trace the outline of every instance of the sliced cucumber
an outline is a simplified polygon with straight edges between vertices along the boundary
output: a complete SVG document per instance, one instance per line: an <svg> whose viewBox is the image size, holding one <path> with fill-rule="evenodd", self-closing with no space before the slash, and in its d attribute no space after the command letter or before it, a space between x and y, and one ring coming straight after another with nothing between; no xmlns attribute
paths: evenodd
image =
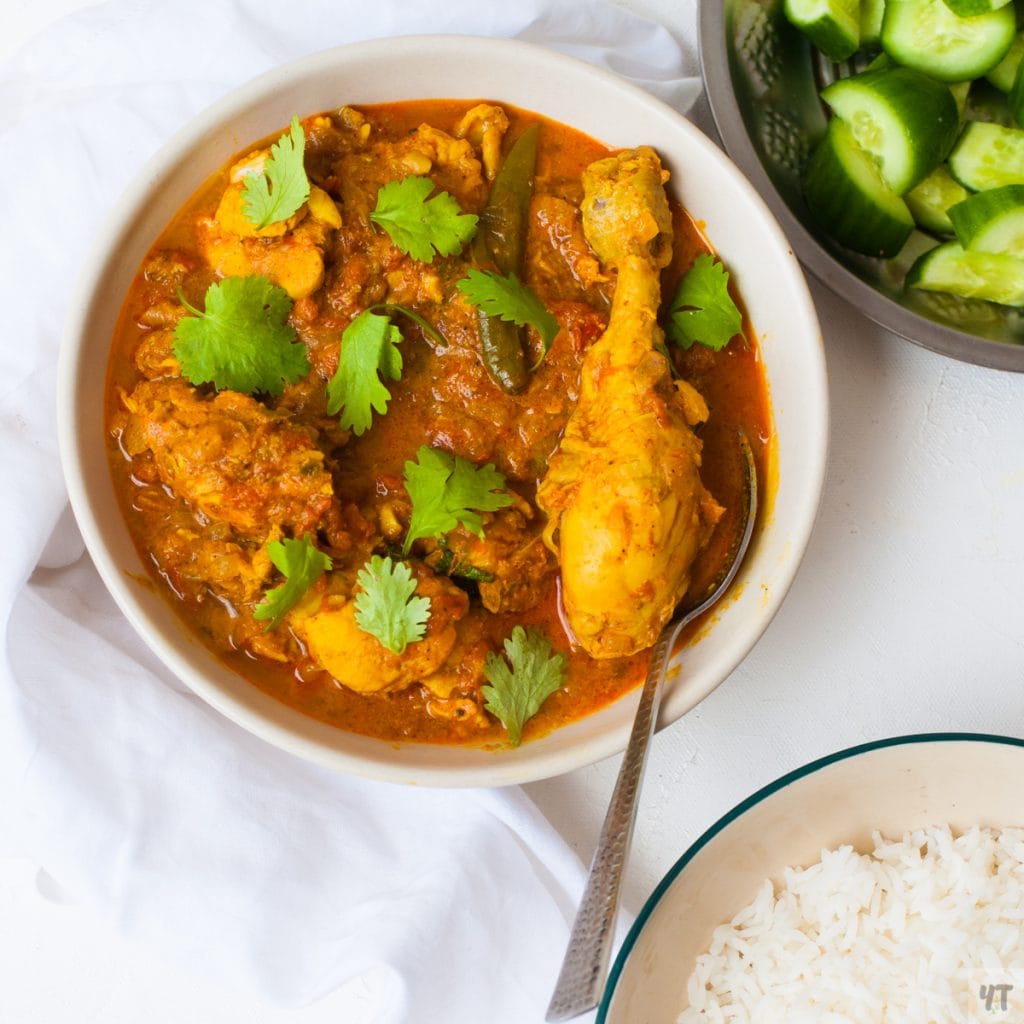
<svg viewBox="0 0 1024 1024"><path fill-rule="evenodd" d="M832 114L825 136L811 155L801 181L808 212L835 243L864 254L892 260L885 273L921 291L914 304L944 303L1002 316L996 304L1024 306L1024 0L783 0L786 14L824 53L815 58L850 63L834 70L839 77L852 67L868 68L849 78L839 78L820 93ZM922 246L933 245L935 236L956 237L921 256Z"/></svg>
<svg viewBox="0 0 1024 1024"><path fill-rule="evenodd" d="M986 78L991 84L1004 93L1008 93L1013 86L1019 65L1024 54L1024 31L1016 35L1010 48L1002 60L986 74Z"/></svg>
<svg viewBox="0 0 1024 1024"><path fill-rule="evenodd" d="M1014 83L1007 97L1008 106L1012 117L1018 126L1024 128L1024 60L1018 66Z"/></svg>
<svg viewBox="0 0 1024 1024"><path fill-rule="evenodd" d="M943 0L887 0L881 35L883 48L898 63L916 69L944 82L958 82L984 75L1003 59L1012 43L1016 30L1015 10L1012 4L971 18L961 18L952 11Z"/></svg>
<svg viewBox="0 0 1024 1024"><path fill-rule="evenodd" d="M858 144L878 161L883 181L897 193L904 194L924 178L945 158L956 139L959 128L959 117L955 100L949 88L919 72L908 68L894 67L860 74L833 82L821 94L822 98L849 128Z"/></svg>
<svg viewBox="0 0 1024 1024"><path fill-rule="evenodd" d="M881 29L885 6L885 0L861 0L860 9L860 47L865 48L875 48L880 46L881 40Z"/></svg>
<svg viewBox="0 0 1024 1024"><path fill-rule="evenodd" d="M966 187L974 191L982 191L1012 184L1024 184L1024 130L1004 127L1000 125L977 121L968 121L948 160L949 169L955 178Z"/></svg>
<svg viewBox="0 0 1024 1024"><path fill-rule="evenodd" d="M950 208L949 213L959 243L966 250L1003 254L1024 257L1024 185L1009 185L977 193Z"/></svg>
<svg viewBox="0 0 1024 1024"><path fill-rule="evenodd" d="M958 112L958 116L962 118L964 114L969 93L972 85L972 81L968 80L963 82L948 84L948 88L953 97Z"/></svg>
<svg viewBox="0 0 1024 1024"><path fill-rule="evenodd" d="M926 230L940 234L953 235L954 228L947 211L952 206L965 200L969 195L968 191L951 176L943 164L941 165L903 197L917 225Z"/></svg>
<svg viewBox="0 0 1024 1024"><path fill-rule="evenodd" d="M1024 305L1024 260L1012 256L965 250L956 242L947 242L931 250L918 259L908 272L905 282L907 286L929 291L944 292L963 297L982 299L1006 305L1017 306Z"/></svg>
<svg viewBox="0 0 1024 1024"><path fill-rule="evenodd" d="M880 70L897 66L893 60L882 50L873 57L864 70L869 71Z"/></svg>
<svg viewBox="0 0 1024 1024"><path fill-rule="evenodd" d="M943 0L951 11L960 17L968 18L988 13L1003 7L1012 0Z"/></svg>
<svg viewBox="0 0 1024 1024"><path fill-rule="evenodd" d="M788 20L807 36L809 40L834 62L846 61L858 48L860 41L860 17L859 0L784 0L784 13Z"/></svg>
<svg viewBox="0 0 1024 1024"><path fill-rule="evenodd" d="M877 164L856 142L850 130L842 120L833 118L825 136L812 154L803 181L805 199L812 215L830 236L846 247L871 256L888 258L897 254L913 230L913 219L905 203L882 179Z"/></svg>

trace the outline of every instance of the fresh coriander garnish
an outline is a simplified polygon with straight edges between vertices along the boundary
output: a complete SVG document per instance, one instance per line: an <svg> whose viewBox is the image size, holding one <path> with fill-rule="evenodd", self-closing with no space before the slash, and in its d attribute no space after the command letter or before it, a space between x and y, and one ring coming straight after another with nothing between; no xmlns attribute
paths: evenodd
<svg viewBox="0 0 1024 1024"><path fill-rule="evenodd" d="M462 294L485 313L520 326L532 325L542 337L543 351L534 368L543 360L559 330L559 324L532 289L520 282L513 272L505 276L489 271L470 269L466 277L459 281L456 286Z"/></svg>
<svg viewBox="0 0 1024 1024"><path fill-rule="evenodd" d="M319 578L322 573L332 568L331 559L315 547L308 535L300 539L288 539L271 541L266 548L272 564L287 578L285 583L266 592L264 599L252 613L256 620L269 620L266 629L275 629L281 622L285 614L296 605L306 592Z"/></svg>
<svg viewBox="0 0 1024 1024"><path fill-rule="evenodd" d="M446 256L458 253L475 233L478 218L475 214L463 214L457 202L448 192L442 192L427 200L435 185L429 177L412 176L387 183L379 190L375 209L370 215L370 220L385 230L398 249L423 263L432 263L435 253Z"/></svg>
<svg viewBox="0 0 1024 1024"><path fill-rule="evenodd" d="M404 362L397 347L403 340L400 330L392 324L389 317L377 314L368 309L356 316L343 331L338 367L327 386L327 410L330 415L340 414L339 422L343 429L350 429L358 436L371 426L373 411L384 415L391 394L381 379L400 380Z"/></svg>
<svg viewBox="0 0 1024 1024"><path fill-rule="evenodd" d="M404 484L412 504L412 513L403 549L407 555L415 539L441 536L461 525L478 536L483 536L483 524L480 512L494 511L512 504L512 497L503 491L505 484L504 476L490 464L478 468L463 458L423 445L417 450L416 462L406 461L404 469Z"/></svg>
<svg viewBox="0 0 1024 1024"><path fill-rule="evenodd" d="M404 316L417 324L424 333L440 345L446 344L444 337L427 321L413 310L399 304L383 303L371 307L355 317L343 332L338 366L327 387L327 410L330 415L340 414L339 424L359 436L371 427L373 410L382 416L392 395L381 379L400 380L404 361L397 347L404 339L400 329L390 322L394 316Z"/></svg>
<svg viewBox="0 0 1024 1024"><path fill-rule="evenodd" d="M447 341L437 328L414 310L400 304L390 303L379 303L369 308L375 312L380 312L392 318L402 316L407 318L420 327L424 334L437 344L443 347L447 345Z"/></svg>
<svg viewBox="0 0 1024 1024"><path fill-rule="evenodd" d="M563 653L554 653L550 643L538 630L516 626L504 642L505 658L490 651L485 662L484 673L490 685L481 687L481 693L485 699L485 709L501 720L507 731L510 744L516 746L521 744L523 725L537 713L544 701L564 684L566 672L566 659Z"/></svg>
<svg viewBox="0 0 1024 1024"><path fill-rule="evenodd" d="M261 172L247 175L243 189L242 206L245 218L259 230L294 215L309 198L310 185L304 166L305 135L297 116L293 116L289 132L281 136L271 149Z"/></svg>
<svg viewBox="0 0 1024 1024"><path fill-rule="evenodd" d="M403 562L394 562L391 558L374 555L357 574L356 580L361 589L355 599L355 620L360 629L373 636L386 648L396 654L401 654L409 643L420 640L424 636L431 603L428 597L414 597L416 583L408 566Z"/></svg>
<svg viewBox="0 0 1024 1024"><path fill-rule="evenodd" d="M183 376L193 384L213 383L218 389L229 389L249 394L265 393L274 396L280 395L285 384L297 381L309 372L310 364L304 345L297 341L296 331L286 322L293 304L287 293L262 275L243 277L228 277L209 286L204 299L205 312L195 309L179 294L180 302L193 314L178 321L174 334L174 353L181 364Z"/></svg>
<svg viewBox="0 0 1024 1024"><path fill-rule="evenodd" d="M686 350L696 342L714 350L721 350L742 328L742 315L728 291L729 273L710 254L702 253L697 258L681 282L669 306L669 321L666 332L667 338Z"/></svg>

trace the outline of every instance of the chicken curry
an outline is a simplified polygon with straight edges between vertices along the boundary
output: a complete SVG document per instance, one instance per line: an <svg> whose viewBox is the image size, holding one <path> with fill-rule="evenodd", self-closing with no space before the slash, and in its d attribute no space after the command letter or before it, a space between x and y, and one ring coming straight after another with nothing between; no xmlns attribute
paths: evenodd
<svg viewBox="0 0 1024 1024"><path fill-rule="evenodd" d="M642 681L650 647L677 605L705 591L722 572L742 517L745 466L736 431L746 432L762 473L772 429L758 347L698 226L666 193L667 174L653 148L618 151L536 114L490 103L419 101L351 108L307 118L217 173L170 224L148 255L124 304L110 358L107 406L110 463L125 518L157 586L213 652L255 685L289 705L339 727L391 740L502 745L534 737L607 704ZM713 302L724 304L715 326L699 316Z"/></svg>

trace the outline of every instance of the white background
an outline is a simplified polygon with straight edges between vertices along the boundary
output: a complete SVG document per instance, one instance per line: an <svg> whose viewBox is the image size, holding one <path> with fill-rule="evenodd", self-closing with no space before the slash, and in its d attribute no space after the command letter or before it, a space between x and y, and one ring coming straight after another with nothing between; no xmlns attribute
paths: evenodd
<svg viewBox="0 0 1024 1024"><path fill-rule="evenodd" d="M703 704L655 739L624 898L635 913L661 876L700 832L751 791L815 757L865 740L918 731L964 730L1024 734L1024 378L944 360L887 334L812 282L826 340L832 408L830 467L821 512L802 569L779 615L747 661ZM5 1024L162 1024L170 1021L363 1024L374 983L372 976L303 1010L278 1010L181 973L118 939L113 926L71 903L28 861L0 860L0 1023ZM530 794L585 861L589 859L617 768L615 759L529 788ZM0 16L0 60L31 34L85 3L73 0L4 0ZM615 0L624 8L662 23L693 49L695 6L680 0Z"/></svg>

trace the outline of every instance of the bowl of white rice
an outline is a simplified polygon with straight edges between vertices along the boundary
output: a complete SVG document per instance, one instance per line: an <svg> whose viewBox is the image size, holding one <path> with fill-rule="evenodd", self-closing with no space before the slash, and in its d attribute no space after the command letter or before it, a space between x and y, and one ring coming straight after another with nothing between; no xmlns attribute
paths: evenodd
<svg viewBox="0 0 1024 1024"><path fill-rule="evenodd" d="M680 857L644 906L615 961L597 1019L598 1024L898 1024L969 1024L982 1021L1024 1021L1024 740L983 734L940 733L889 739L848 749L794 771L749 797L712 826Z"/></svg>

